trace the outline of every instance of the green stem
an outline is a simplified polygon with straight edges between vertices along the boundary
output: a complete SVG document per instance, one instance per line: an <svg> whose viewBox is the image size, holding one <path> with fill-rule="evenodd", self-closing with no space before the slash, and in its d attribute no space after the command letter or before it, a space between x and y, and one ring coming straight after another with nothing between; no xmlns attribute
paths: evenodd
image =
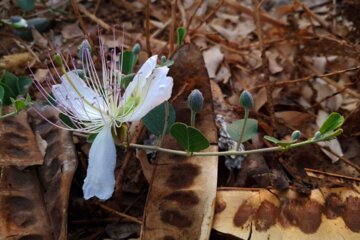
<svg viewBox="0 0 360 240"><path fill-rule="evenodd" d="M318 140L310 139L302 142L296 143L295 143L289 146L285 149L281 147L277 146L278 147L263 148L251 150L240 151L230 150L232 151L216 152L194 152L190 153L185 151L176 150L164 148L157 146L146 145L136 144L131 143L130 142L129 147L142 149L149 150L153 150L166 153L184 156L219 156L240 155L244 155L256 153L270 152L279 151L283 151L291 148L300 147L309 144L315 143L320 141L322 140Z"/></svg>
<svg viewBox="0 0 360 240"><path fill-rule="evenodd" d="M17 114L17 111L16 111L14 112L13 112L0 116L0 120L2 120L8 117L13 116Z"/></svg>
<svg viewBox="0 0 360 240"><path fill-rule="evenodd" d="M191 127L195 127L196 116L196 112L195 112L191 110L191 124L190 122L191 126Z"/></svg>
<svg viewBox="0 0 360 240"><path fill-rule="evenodd" d="M248 118L249 114L249 110L248 108L244 108L245 112L244 113L244 120L240 135L240 137L237 143L237 148L236 148L238 152L240 149L240 148L243 138L245 131Z"/></svg>
<svg viewBox="0 0 360 240"><path fill-rule="evenodd" d="M166 100L164 104L165 110L165 116L164 116L165 118L163 131L162 133L159 141L158 144L159 148L162 145L163 139L166 134L167 128L168 128L169 118L169 102L167 101Z"/></svg>

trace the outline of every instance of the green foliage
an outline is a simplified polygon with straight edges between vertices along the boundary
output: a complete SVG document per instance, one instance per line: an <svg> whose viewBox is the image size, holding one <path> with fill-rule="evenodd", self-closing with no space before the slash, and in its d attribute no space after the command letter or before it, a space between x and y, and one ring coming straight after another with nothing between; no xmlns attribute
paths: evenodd
<svg viewBox="0 0 360 240"><path fill-rule="evenodd" d="M4 88L0 85L0 108L3 103L4 96L5 92Z"/></svg>
<svg viewBox="0 0 360 240"><path fill-rule="evenodd" d="M183 41L185 36L186 36L186 29L183 27L179 27L177 30L177 46L180 47L181 47Z"/></svg>
<svg viewBox="0 0 360 240"><path fill-rule="evenodd" d="M135 44L132 50L130 51L124 51L120 54L119 59L119 67L121 70L121 74L118 75L118 81L121 82L121 88L125 89L128 85L133 79L135 75L133 72L134 72L134 68L138 60L138 55L141 49L139 44Z"/></svg>
<svg viewBox="0 0 360 240"><path fill-rule="evenodd" d="M22 77L18 77L10 72L6 71L4 71L0 78L0 86L1 86L3 90L3 94L2 101L5 105L9 105L13 103L14 102L10 100L12 99L16 99L20 95L25 95L28 91L28 90L32 83L32 81L30 78L21 76Z"/></svg>
<svg viewBox="0 0 360 240"><path fill-rule="evenodd" d="M16 5L20 7L23 11L29 11L33 9L35 5L36 0L16 0Z"/></svg>
<svg viewBox="0 0 360 240"><path fill-rule="evenodd" d="M174 61L170 59L167 59L167 60L163 62L162 60L161 66L165 66L169 67L174 64Z"/></svg>
<svg viewBox="0 0 360 240"><path fill-rule="evenodd" d="M287 142L279 140L271 136L265 135L264 138L270 142L271 142L285 149L289 147L290 146L292 146L290 145L294 143L297 141L291 141Z"/></svg>
<svg viewBox="0 0 360 240"><path fill-rule="evenodd" d="M128 74L133 73L133 70L136 63L138 59L138 55L137 55L132 51L124 51L120 56L119 62L120 60L121 66L122 73L127 75Z"/></svg>
<svg viewBox="0 0 360 240"><path fill-rule="evenodd" d="M146 127L149 131L157 136L161 136L163 133L164 128L165 124L165 102L163 103L152 110L145 116L141 119ZM175 117L176 119L174 107L170 104L168 104L169 106L169 115L168 122L167 127L168 125L167 133L169 128L175 121Z"/></svg>
<svg viewBox="0 0 360 240"><path fill-rule="evenodd" d="M319 131L315 132L314 136L306 141L298 143L298 146L304 143L313 143L323 141L327 141L337 137L338 136L343 133L343 131L340 127L342 126L344 122L344 118L341 114L334 112L328 116L328 117L322 125ZM269 136L264 136L265 139L277 145L282 148L286 149L290 147L294 144L295 144L300 137L301 133L297 130L292 133L292 140L287 142L279 140L273 137Z"/></svg>
<svg viewBox="0 0 360 240"><path fill-rule="evenodd" d="M86 140L88 143L92 143L95 139L98 134L99 133L92 133L88 135Z"/></svg>
<svg viewBox="0 0 360 240"><path fill-rule="evenodd" d="M193 127L187 125L183 123L174 123L170 129L170 134L175 138L179 145L189 152L194 152L203 150L209 147L209 143L208 141L202 133L197 129Z"/></svg>
<svg viewBox="0 0 360 240"><path fill-rule="evenodd" d="M11 98L11 101L15 108L16 112L18 112L26 108L30 105L31 101L31 98L29 94L28 94L25 99L23 98L19 98L17 99Z"/></svg>
<svg viewBox="0 0 360 240"><path fill-rule="evenodd" d="M321 126L318 132L316 132L313 138L314 140L321 141L327 141L337 137L338 135L342 134L343 130L340 128L343 124L345 120L343 116L336 112L332 112Z"/></svg>
<svg viewBox="0 0 360 240"><path fill-rule="evenodd" d="M62 123L66 126L70 128L76 129L77 128L71 120L70 117L62 113L61 114L60 112L59 117Z"/></svg>
<svg viewBox="0 0 360 240"><path fill-rule="evenodd" d="M246 124L245 129L241 143L245 142L249 140L255 135L257 134L258 130L258 121L254 119L252 119L248 118ZM227 130L232 140L233 139L235 141L239 141L242 128L243 128L244 120L245 119L241 119L241 120L234 121L234 122L228 125L227 126Z"/></svg>
<svg viewBox="0 0 360 240"><path fill-rule="evenodd" d="M20 76L18 78L18 94L21 95L25 95L28 91L32 84L32 79L28 77Z"/></svg>
<svg viewBox="0 0 360 240"><path fill-rule="evenodd" d="M336 112L332 112L334 113L331 113L322 125L319 130L321 134L331 133L342 126L344 122L345 121L343 116L340 114Z"/></svg>

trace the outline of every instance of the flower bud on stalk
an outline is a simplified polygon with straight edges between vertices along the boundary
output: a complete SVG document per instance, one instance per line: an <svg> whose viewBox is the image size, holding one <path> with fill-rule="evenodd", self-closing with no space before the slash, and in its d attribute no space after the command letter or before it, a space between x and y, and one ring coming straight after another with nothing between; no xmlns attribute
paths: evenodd
<svg viewBox="0 0 360 240"><path fill-rule="evenodd" d="M164 56L161 56L161 64L164 65L167 61L167 60L166 56L162 55Z"/></svg>
<svg viewBox="0 0 360 240"><path fill-rule="evenodd" d="M253 106L254 104L252 96L247 90L244 90L240 96L239 103L240 101L240 105L244 108L244 119L243 117L244 122L242 128L240 132L240 137L237 143L237 151L240 151L241 147L242 140L245 132L247 122L249 115L249 111Z"/></svg>
<svg viewBox="0 0 360 240"><path fill-rule="evenodd" d="M27 28L28 26L28 24L26 20L19 16L12 16L9 20L9 22L13 27L17 29L22 28Z"/></svg>
<svg viewBox="0 0 360 240"><path fill-rule="evenodd" d="M194 89L189 95L187 101L189 109L190 107L191 113L191 126L194 127L195 125L195 121L196 113L198 113L202 110L203 106L204 99L202 94L198 89Z"/></svg>
<svg viewBox="0 0 360 240"><path fill-rule="evenodd" d="M78 56L81 61L84 61L85 54L90 54L92 50L92 49L89 42L86 39L83 41L82 42L78 48Z"/></svg>
<svg viewBox="0 0 360 240"><path fill-rule="evenodd" d="M322 136L322 135L320 131L317 131L314 135L313 139L315 140L319 140Z"/></svg>
<svg viewBox="0 0 360 240"><path fill-rule="evenodd" d="M56 65L56 66L61 67L63 66L63 64L61 56L57 53L55 53L53 57L53 60Z"/></svg>
<svg viewBox="0 0 360 240"><path fill-rule="evenodd" d="M134 44L134 45L132 49L132 52L136 55L138 55L140 53L141 49L141 47L139 43L138 43Z"/></svg>
<svg viewBox="0 0 360 240"><path fill-rule="evenodd" d="M295 130L291 135L291 139L294 141L298 141L299 140L301 136L301 132L299 130Z"/></svg>
<svg viewBox="0 0 360 240"><path fill-rule="evenodd" d="M204 99L202 93L197 89L195 89L189 94L187 102L190 109L196 113L200 112L201 111L203 107L203 103Z"/></svg>
<svg viewBox="0 0 360 240"><path fill-rule="evenodd" d="M252 96L250 92L246 90L244 90L240 96L240 103L242 107L246 109L250 109L254 106L254 102Z"/></svg>

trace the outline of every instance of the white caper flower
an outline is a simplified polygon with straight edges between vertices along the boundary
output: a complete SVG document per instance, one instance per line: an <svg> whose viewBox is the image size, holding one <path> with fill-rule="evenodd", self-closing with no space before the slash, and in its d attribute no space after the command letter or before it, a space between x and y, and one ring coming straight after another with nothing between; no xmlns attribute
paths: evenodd
<svg viewBox="0 0 360 240"><path fill-rule="evenodd" d="M139 121L150 111L154 108L170 98L173 85L173 79L167 76L169 68L165 66L157 67L157 56L150 57L142 66L126 89L121 89L121 77L118 76L122 69L117 69L116 54L113 52L110 64L105 60L104 49L101 47L102 75L98 75L91 57L90 48L84 48L82 52L82 70L72 69L71 71L67 65L66 73L60 77L61 83L52 85L52 93L54 97L52 100L56 102L49 101L59 112L66 115L76 127L75 129L65 126L60 127L89 134L97 133L90 149L87 173L83 186L84 198L88 199L95 196L102 200L109 199L113 194L115 183L115 178L114 173L116 162L116 150L113 135L115 129L128 122ZM51 96L47 95L44 88L38 83L36 83L40 91L51 99Z"/></svg>

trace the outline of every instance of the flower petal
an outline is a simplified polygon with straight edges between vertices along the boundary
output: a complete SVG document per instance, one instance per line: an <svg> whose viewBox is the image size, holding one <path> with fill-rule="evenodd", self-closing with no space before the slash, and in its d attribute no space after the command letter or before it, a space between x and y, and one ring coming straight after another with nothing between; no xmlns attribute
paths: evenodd
<svg viewBox="0 0 360 240"><path fill-rule="evenodd" d="M126 121L138 121L154 108L170 98L171 96L173 84L173 79L167 75L169 68L164 66L165 67L156 68L147 80L146 85L142 88L141 97L141 101L137 107L126 119Z"/></svg>
<svg viewBox="0 0 360 240"><path fill-rule="evenodd" d="M157 55L153 55L155 56L150 57L142 66L135 76L126 89L124 94L124 98L127 99L133 95L138 95L138 90L139 92L143 88L146 83L146 81L148 78L152 73L156 66L157 62Z"/></svg>
<svg viewBox="0 0 360 240"><path fill-rule="evenodd" d="M102 200L108 200L112 195L114 190L115 182L115 178L114 173L116 162L116 150L114 142L112 135L110 126L105 126L99 133L96 137L90 149L89 156L89 163L87 171L87 175L84 181L83 190L85 200L95 196Z"/></svg>
<svg viewBox="0 0 360 240"><path fill-rule="evenodd" d="M53 85L52 92L58 104L67 110L72 112L75 116L81 120L89 121L102 118L101 111L105 112L107 108L103 98L96 92L92 88L88 87L84 81L73 71L67 73L67 77L64 74L61 78L62 84ZM66 78L69 77L70 81Z"/></svg>

